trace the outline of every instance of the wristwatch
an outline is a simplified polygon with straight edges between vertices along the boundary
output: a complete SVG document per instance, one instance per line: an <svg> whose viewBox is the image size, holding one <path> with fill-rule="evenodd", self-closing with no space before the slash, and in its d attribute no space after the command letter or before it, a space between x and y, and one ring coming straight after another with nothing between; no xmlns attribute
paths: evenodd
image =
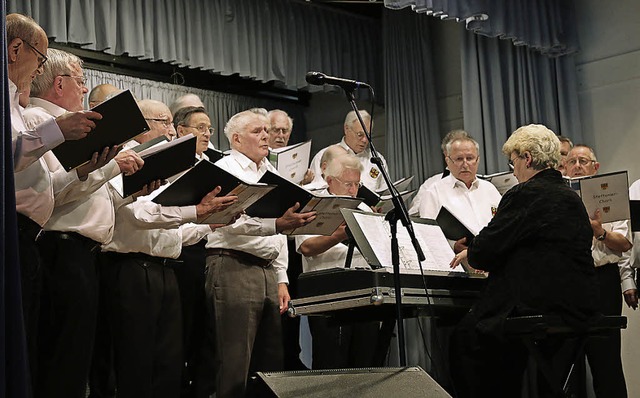
<svg viewBox="0 0 640 398"><path fill-rule="evenodd" d="M603 229L603 231L602 235L596 237L597 240L600 241L604 241L607 235L607 231Z"/></svg>

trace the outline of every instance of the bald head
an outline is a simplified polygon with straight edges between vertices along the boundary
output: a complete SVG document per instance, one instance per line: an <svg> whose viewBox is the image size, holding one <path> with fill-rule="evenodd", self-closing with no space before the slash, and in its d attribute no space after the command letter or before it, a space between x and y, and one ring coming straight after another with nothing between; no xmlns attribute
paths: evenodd
<svg viewBox="0 0 640 398"><path fill-rule="evenodd" d="M174 115L178 110L189 106L194 107L200 107L204 108L204 105L200 97L192 93L188 93L176 99L169 107L172 115Z"/></svg>
<svg viewBox="0 0 640 398"><path fill-rule="evenodd" d="M323 179L326 176L324 175L328 164L335 158L348 154L347 150L341 146L336 144L328 147L323 153L321 157L320 167L321 169Z"/></svg>
<svg viewBox="0 0 640 398"><path fill-rule="evenodd" d="M121 90L115 86L111 84L101 84L96 86L90 91L88 99L90 108L92 108L101 103L105 101L112 94L120 92Z"/></svg>
<svg viewBox="0 0 640 398"><path fill-rule="evenodd" d="M169 109L165 104L159 101L149 99L145 99L138 101L138 105L150 128L150 130L135 137L134 139L139 143L143 143L156 138L164 134L170 141L177 135L173 123L173 119Z"/></svg>

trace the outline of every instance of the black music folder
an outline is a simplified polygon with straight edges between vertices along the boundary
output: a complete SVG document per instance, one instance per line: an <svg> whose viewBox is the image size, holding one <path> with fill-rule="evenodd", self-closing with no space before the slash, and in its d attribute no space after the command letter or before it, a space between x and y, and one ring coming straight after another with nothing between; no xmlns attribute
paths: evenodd
<svg viewBox="0 0 640 398"><path fill-rule="evenodd" d="M123 198L135 193L142 189L145 185L153 181L160 180L164 180L181 172L193 166L196 160L194 156L196 148L196 137L192 135L187 135L171 142L158 144L145 149L138 153L144 161L144 166L133 175L123 175Z"/></svg>
<svg viewBox="0 0 640 398"><path fill-rule="evenodd" d="M225 156L224 152L214 148L207 148L204 152L205 155L209 158L208 160L212 163L214 163L221 159Z"/></svg>
<svg viewBox="0 0 640 398"><path fill-rule="evenodd" d="M363 185L360 187L356 196L363 199L365 204L371 207L375 206L380 207L380 202L387 199L391 196L388 188L383 189L374 191ZM410 193L414 191L405 191L413 180L413 176L410 177L403 178L393 183L397 190L403 194Z"/></svg>
<svg viewBox="0 0 640 398"><path fill-rule="evenodd" d="M277 187L246 210L248 216L267 218L278 218L297 202L301 205L296 212L301 213L313 211L317 213L316 218L313 222L304 226L282 232L288 235L331 235L340 225L344 220L340 209L355 209L362 202L362 198L355 198L348 196L320 195L309 191L273 172L267 171L259 181Z"/></svg>
<svg viewBox="0 0 640 398"><path fill-rule="evenodd" d="M92 110L101 114L103 119L94 121L97 126L83 139L64 142L52 150L65 169L69 171L90 161L95 152L100 153L104 148L123 144L139 134L149 130L149 127L136 102L130 91L126 90L96 106Z"/></svg>
<svg viewBox="0 0 640 398"><path fill-rule="evenodd" d="M275 186L259 183L254 184L246 182L218 166L206 160L202 160L193 167L179 177L151 201L166 206L185 206L198 204L204 196L217 187L221 186L221 191L218 196L237 195L238 201L223 211L211 215L206 219L199 222L203 224L226 224L272 190Z"/></svg>
<svg viewBox="0 0 640 398"><path fill-rule="evenodd" d="M630 215L631 227L633 232L639 232L640 230L640 200L630 200Z"/></svg>
<svg viewBox="0 0 640 398"><path fill-rule="evenodd" d="M149 148L163 142L168 142L169 140L167 136L163 135L159 136L146 142L136 146L130 149L138 153L140 153L148 148Z"/></svg>
<svg viewBox="0 0 640 398"><path fill-rule="evenodd" d="M446 238L452 240L456 241L464 237L467 237L467 245L475 236L462 222L451 213L446 207L442 206L435 220L442 230Z"/></svg>

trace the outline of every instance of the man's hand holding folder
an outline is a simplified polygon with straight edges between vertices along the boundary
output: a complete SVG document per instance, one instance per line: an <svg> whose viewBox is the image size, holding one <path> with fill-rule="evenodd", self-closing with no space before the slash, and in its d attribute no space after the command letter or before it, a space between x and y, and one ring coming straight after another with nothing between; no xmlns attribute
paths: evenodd
<svg viewBox="0 0 640 398"><path fill-rule="evenodd" d="M203 197L201 201L196 206L196 212L198 221L202 221L212 214L222 211L238 201L238 197L234 195L231 195L219 197L217 196L220 192L222 188L219 186Z"/></svg>
<svg viewBox="0 0 640 398"><path fill-rule="evenodd" d="M290 207L282 216L276 219L276 231L279 233L283 231L289 230L301 227L306 225L314 221L317 215L318 214L314 211L302 213L295 213L300 207L300 203L296 202L294 206Z"/></svg>

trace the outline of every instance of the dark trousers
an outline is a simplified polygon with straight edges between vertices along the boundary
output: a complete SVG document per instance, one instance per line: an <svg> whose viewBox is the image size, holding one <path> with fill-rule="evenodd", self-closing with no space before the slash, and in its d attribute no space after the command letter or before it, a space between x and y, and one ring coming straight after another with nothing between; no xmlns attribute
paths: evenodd
<svg viewBox="0 0 640 398"><path fill-rule="evenodd" d="M17 213L18 224L19 252L22 300L22 306L29 364L31 385L34 385L37 379L38 359L38 328L40 308L40 301L42 286L42 276L41 259L38 247L36 241L41 230L39 225L25 216Z"/></svg>
<svg viewBox="0 0 640 398"><path fill-rule="evenodd" d="M35 391L35 397L85 398L86 386L91 360L96 323L98 292L98 279L95 262L98 243L74 233L63 233L48 231L38 242L41 250L43 275L43 287L40 307L38 376Z"/></svg>
<svg viewBox="0 0 640 398"><path fill-rule="evenodd" d="M344 325L335 324L327 317L309 317L309 326L312 338L312 369L331 369L348 368L371 367L376 365L374 361L380 332L380 322L363 322Z"/></svg>
<svg viewBox="0 0 640 398"><path fill-rule="evenodd" d="M201 384L210 384L197 376L202 373L198 370L201 365L208 369L212 368L212 358L204 352L203 344L212 344L211 340L205 340L206 301L205 296L205 260L206 254L205 245L207 241L203 240L197 244L190 246L183 246L180 258L183 264L174 268L175 273L180 293L183 335L183 360L181 398L198 396L197 391L202 389ZM205 351L210 352L210 348Z"/></svg>
<svg viewBox="0 0 640 398"><path fill-rule="evenodd" d="M115 372L113 362L113 350L111 330L111 324L109 320L107 285L107 278L109 270L112 266L109 260L109 253L98 253L97 267L99 278L99 288L98 309L96 331L95 335L93 356L89 376L89 398L114 398L116 394Z"/></svg>
<svg viewBox="0 0 640 398"><path fill-rule="evenodd" d="M182 365L182 335L179 291L174 272L164 259L148 256L110 253L111 266L107 278L107 291L109 299L109 317L112 327L112 332L117 392L118 398L175 398L179 396Z"/></svg>
<svg viewBox="0 0 640 398"><path fill-rule="evenodd" d="M598 398L612 398L627 397L627 392L621 358L621 334L619 329L605 335L590 338L585 347L585 352L591 369L594 390ZM622 312L622 295L620 283L620 276L617 264L608 264L596 268L596 275L598 279L600 292L600 305L599 310L605 315L615 315L620 316Z"/></svg>
<svg viewBox="0 0 640 398"><path fill-rule="evenodd" d="M207 261L206 291L208 308L214 330L215 346L216 398L237 398L245 395L248 373L256 371L276 371L282 369L281 321L279 311L277 278L273 267L263 268L240 259L224 255L209 255Z"/></svg>

